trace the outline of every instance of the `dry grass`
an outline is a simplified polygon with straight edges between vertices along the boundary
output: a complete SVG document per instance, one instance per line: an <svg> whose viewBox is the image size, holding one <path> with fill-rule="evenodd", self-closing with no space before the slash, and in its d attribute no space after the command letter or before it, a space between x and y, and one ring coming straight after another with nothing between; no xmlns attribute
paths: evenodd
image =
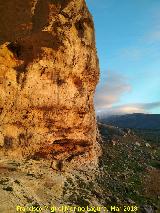
<svg viewBox="0 0 160 213"><path fill-rule="evenodd" d="M160 170L156 169L150 169L148 172L148 173L144 182L145 192L145 193L148 197L152 196L150 197L155 197L160 196Z"/></svg>

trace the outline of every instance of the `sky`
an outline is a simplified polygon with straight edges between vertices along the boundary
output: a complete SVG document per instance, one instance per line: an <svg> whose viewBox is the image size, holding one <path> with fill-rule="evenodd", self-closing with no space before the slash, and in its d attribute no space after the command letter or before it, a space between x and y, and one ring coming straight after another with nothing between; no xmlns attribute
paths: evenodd
<svg viewBox="0 0 160 213"><path fill-rule="evenodd" d="M119 114L134 113L155 113L160 114L160 0L86 0L89 9L94 19L96 35L96 43L100 66L101 75L99 83L96 90L95 101L95 106L97 113Z"/></svg>

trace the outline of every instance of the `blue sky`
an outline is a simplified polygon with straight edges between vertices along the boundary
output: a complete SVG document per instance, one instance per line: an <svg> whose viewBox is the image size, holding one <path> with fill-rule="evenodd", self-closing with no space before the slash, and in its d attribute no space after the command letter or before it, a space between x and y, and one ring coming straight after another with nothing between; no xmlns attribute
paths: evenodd
<svg viewBox="0 0 160 213"><path fill-rule="evenodd" d="M96 110L99 112L105 111L109 113L131 113L135 112L156 113L160 113L160 11L160 0L86 0L87 4L95 22L96 38L96 44L100 63L101 75L100 82L97 88L95 99Z"/></svg>

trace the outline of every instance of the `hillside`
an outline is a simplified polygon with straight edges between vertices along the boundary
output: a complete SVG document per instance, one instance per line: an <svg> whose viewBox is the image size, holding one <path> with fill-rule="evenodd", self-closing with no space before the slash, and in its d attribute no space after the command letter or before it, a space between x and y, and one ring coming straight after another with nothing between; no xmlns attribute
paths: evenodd
<svg viewBox="0 0 160 213"><path fill-rule="evenodd" d="M127 128L144 129L160 129L160 114L149 114L137 113L133 113L135 114L118 115L106 116L102 116L99 118L100 122L111 125L116 126L123 128Z"/></svg>
<svg viewBox="0 0 160 213"><path fill-rule="evenodd" d="M101 134L102 140L100 144L103 151L103 153L99 161L99 167L91 170L87 167L80 170L75 167L72 172L66 171L56 171L49 167L51 162L41 158L33 159L29 159L22 162L4 159L0 159L0 167L2 174L0 180L0 197L1 203L0 208L0 212L5 212L6 207L12 212L14 213L17 205L26 206L30 207L35 206L43 209L45 213L53 212L53 206L59 206L63 205L79 207L95 206L107 207L109 213L112 212L110 207L116 205L122 211L128 206L139 213L158 213L160 209L160 187L159 189L160 183L160 149L159 144L155 143L153 138L152 142L146 140L129 129L123 129L102 124L99 124L99 130ZM87 211L90 212L103 212L93 209L95 211Z"/></svg>

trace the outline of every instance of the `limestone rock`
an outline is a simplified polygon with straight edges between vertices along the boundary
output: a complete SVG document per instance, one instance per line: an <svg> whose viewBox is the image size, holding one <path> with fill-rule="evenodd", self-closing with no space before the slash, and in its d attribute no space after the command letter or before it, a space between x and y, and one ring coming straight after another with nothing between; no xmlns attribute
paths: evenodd
<svg viewBox="0 0 160 213"><path fill-rule="evenodd" d="M4 1L0 1L0 98L0 134L1 132L0 142L3 146L1 148L1 154L8 153L13 156L46 157L52 158L58 160L64 160L73 161L77 157L79 162L96 161L99 150L97 142L97 131L93 100L96 85L99 79L99 66L96 52L93 20L88 10L84 0L8 0Z"/></svg>

